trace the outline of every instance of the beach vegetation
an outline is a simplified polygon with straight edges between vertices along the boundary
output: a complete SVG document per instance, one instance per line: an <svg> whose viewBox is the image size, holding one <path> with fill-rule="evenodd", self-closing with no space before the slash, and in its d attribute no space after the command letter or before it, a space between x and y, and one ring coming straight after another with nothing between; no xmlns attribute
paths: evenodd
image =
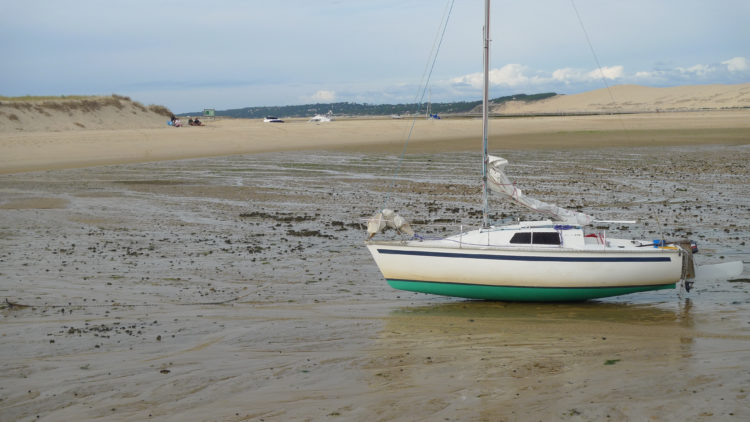
<svg viewBox="0 0 750 422"><path fill-rule="evenodd" d="M0 101L14 102L35 101L46 101L69 100L78 100L100 98L97 96L72 95L48 96L32 96L30 95L13 97L5 96L0 96Z"/></svg>
<svg viewBox="0 0 750 422"><path fill-rule="evenodd" d="M16 97L0 96L0 104L16 109L29 111L33 110L47 116L49 111L57 111L69 113L73 111L92 112L99 110L105 107L114 107L122 111L128 104L144 113L150 112L165 116L171 116L172 112L166 107L159 105L151 105L147 107L139 102L133 100L129 97L116 94L105 96L66 95L56 96L22 96Z"/></svg>
<svg viewBox="0 0 750 422"><path fill-rule="evenodd" d="M171 116L171 112L167 107L159 105L149 105L148 108L151 112L162 115L167 116Z"/></svg>

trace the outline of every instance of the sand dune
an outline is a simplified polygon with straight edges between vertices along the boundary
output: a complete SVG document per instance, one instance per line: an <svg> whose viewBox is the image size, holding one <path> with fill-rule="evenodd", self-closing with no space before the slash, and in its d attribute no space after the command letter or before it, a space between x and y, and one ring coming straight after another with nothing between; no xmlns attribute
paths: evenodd
<svg viewBox="0 0 750 422"><path fill-rule="evenodd" d="M573 95L560 95L544 100L528 103L517 101L504 104L493 109L494 112L506 114L560 114L571 113L638 112L681 111L714 110L746 108L750 107L750 83L734 85L702 85L659 88L631 85L620 85Z"/></svg>
<svg viewBox="0 0 750 422"><path fill-rule="evenodd" d="M75 131L97 129L137 129L163 127L171 114L169 110L162 106L145 106L126 97L113 95L100 97L55 97L20 99L0 99L0 137L2 133L52 131Z"/></svg>

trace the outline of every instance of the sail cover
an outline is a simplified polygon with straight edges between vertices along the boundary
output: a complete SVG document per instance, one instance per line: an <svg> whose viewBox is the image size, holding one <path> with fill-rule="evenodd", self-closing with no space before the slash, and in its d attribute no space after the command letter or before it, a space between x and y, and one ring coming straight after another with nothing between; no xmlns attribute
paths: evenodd
<svg viewBox="0 0 750 422"><path fill-rule="evenodd" d="M402 217L390 209L384 209L381 211L376 213L367 220L367 224L368 240L378 233L387 229L388 228L393 228L399 233L413 236L415 234L409 223Z"/></svg>
<svg viewBox="0 0 750 422"><path fill-rule="evenodd" d="M516 187L514 183L510 181L503 171L508 162L505 158L488 155L488 187L492 190L506 196L515 202L521 205L544 214L549 215L555 219L567 224L578 225L588 225L595 221L593 217L583 213L573 211L563 208L531 198L525 196L521 190Z"/></svg>

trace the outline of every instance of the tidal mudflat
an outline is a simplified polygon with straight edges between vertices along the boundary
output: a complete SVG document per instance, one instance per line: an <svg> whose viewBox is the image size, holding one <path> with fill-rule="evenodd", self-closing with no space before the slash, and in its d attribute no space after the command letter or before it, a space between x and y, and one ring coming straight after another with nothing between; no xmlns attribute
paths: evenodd
<svg viewBox="0 0 750 422"><path fill-rule="evenodd" d="M698 283L694 291L681 297L675 289L574 304L520 304L459 300L397 291L388 288L366 250L360 220L386 205L394 207L422 234L436 235L479 223L479 153L410 154L401 163L397 156L374 153L311 152L263 154L15 174L0 176L0 410L0 420L426 420L600 420L749 419L747 394L750 389L750 288L748 266L740 279ZM508 173L528 195L610 219L639 219L640 225L607 227L609 233L641 238L686 237L699 242L698 265L750 259L749 146L710 146L614 148L586 150L495 151L510 160ZM494 220L523 217L526 212L494 199Z"/></svg>

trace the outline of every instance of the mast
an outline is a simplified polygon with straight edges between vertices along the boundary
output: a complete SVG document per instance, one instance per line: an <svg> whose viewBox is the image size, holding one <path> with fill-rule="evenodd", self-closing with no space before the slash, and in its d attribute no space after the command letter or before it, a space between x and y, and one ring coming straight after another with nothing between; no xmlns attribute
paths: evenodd
<svg viewBox="0 0 750 422"><path fill-rule="evenodd" d="M485 0L485 17L484 32L483 36L484 40L484 58L483 62L484 68L483 95L483 156L482 179L483 190L482 194L483 210L483 219L482 228L489 228L488 203L488 185L487 181L488 163L488 110L489 102L488 97L489 75L489 56L490 32L489 28L490 18L490 0Z"/></svg>
<svg viewBox="0 0 750 422"><path fill-rule="evenodd" d="M431 86L429 89L428 99L427 110L427 117L429 120L432 116L431 115Z"/></svg>

